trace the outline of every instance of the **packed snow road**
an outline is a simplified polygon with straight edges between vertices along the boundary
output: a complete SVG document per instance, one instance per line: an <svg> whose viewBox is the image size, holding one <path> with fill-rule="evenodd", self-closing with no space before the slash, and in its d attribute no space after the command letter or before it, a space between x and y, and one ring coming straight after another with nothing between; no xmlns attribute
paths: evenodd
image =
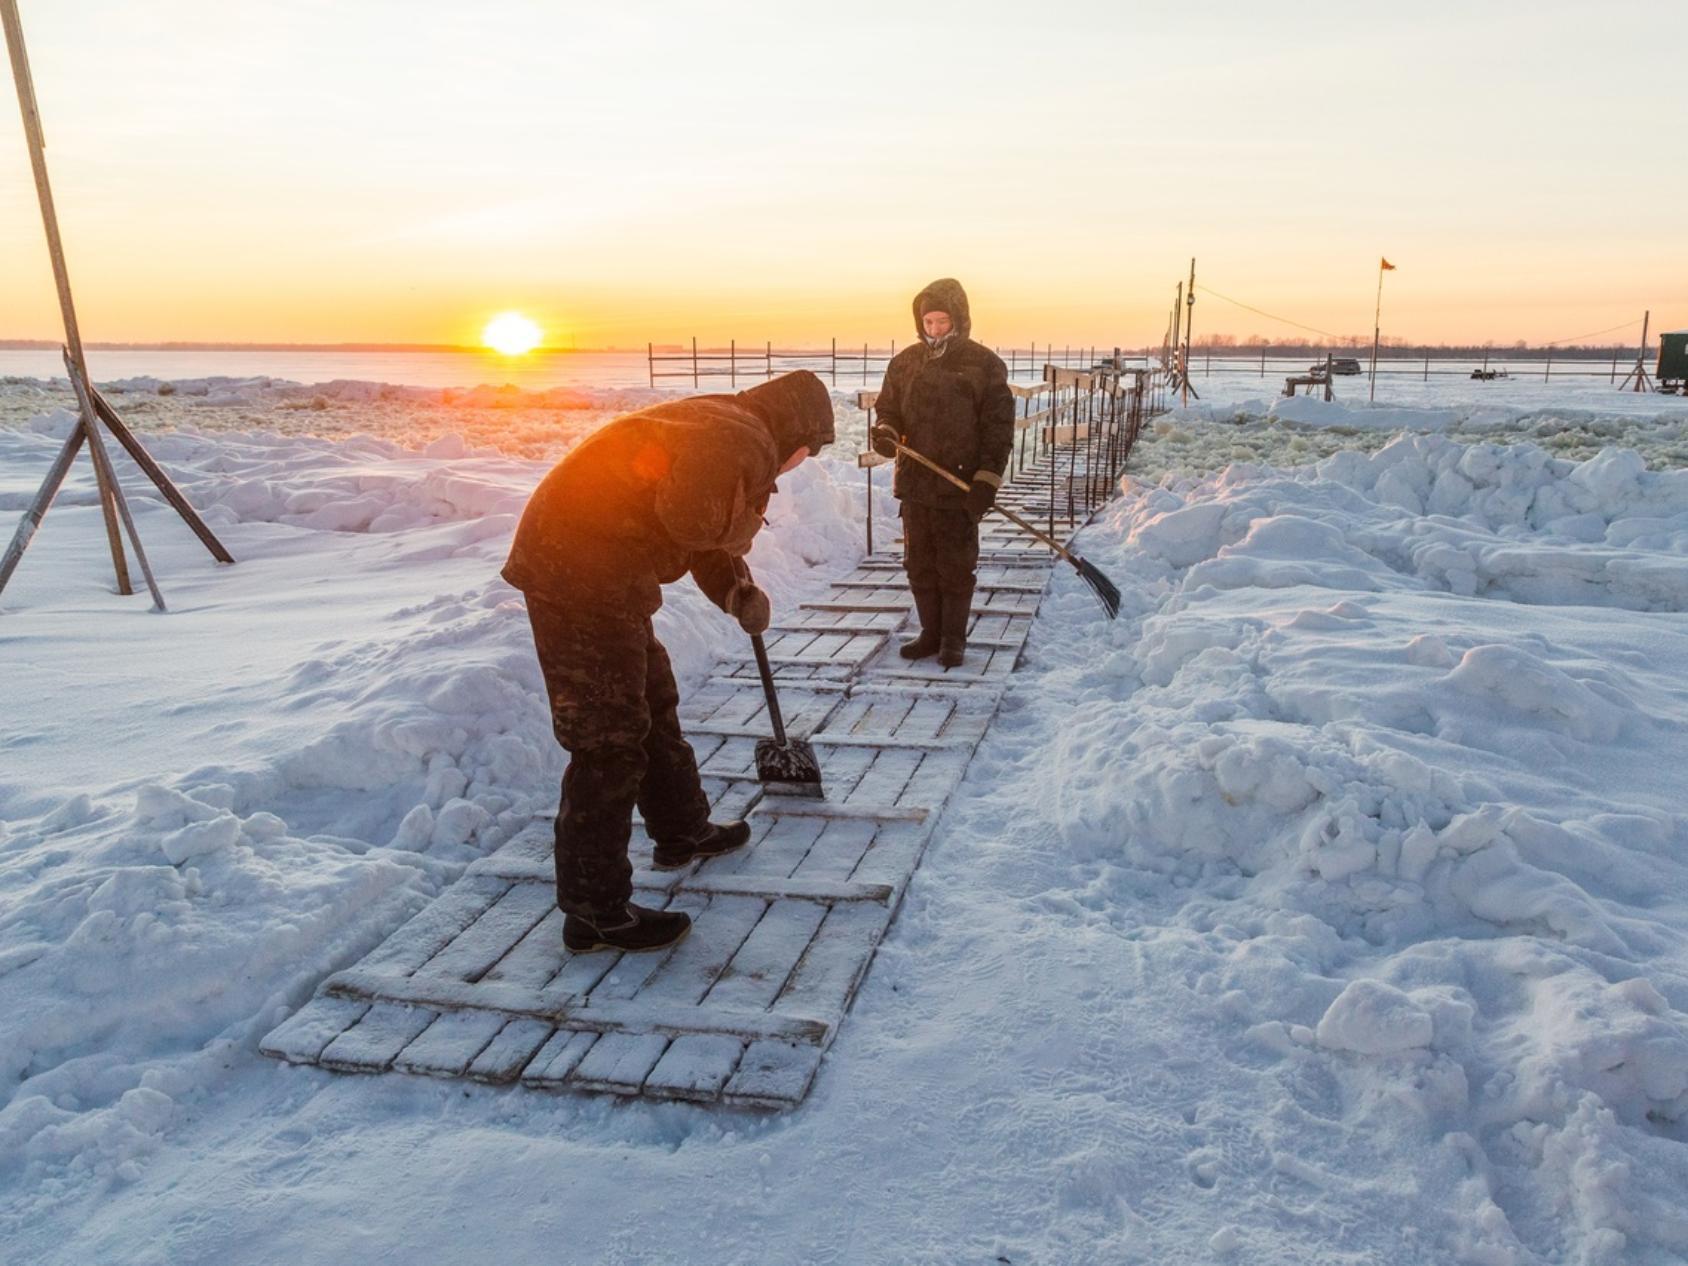
<svg viewBox="0 0 1688 1266"><path fill-rule="evenodd" d="M949 811L807 1106L782 1119L277 1067L254 1049L273 1022L554 799L558 768L519 601L495 577L516 509L554 453L619 400L534 437L419 435L433 447L243 431L160 434L149 441L243 562L218 571L161 503L136 498L172 615L112 595L87 467L50 516L0 610L0 1259L23 1262L398 1261L577 1261L1667 1263L1687 1256L1688 919L1680 772L1688 757L1688 488L1680 414L1644 419L1396 415L1192 412L1165 419L1082 544L1127 593L1121 620L1107 625L1076 578L1059 573L998 720ZM861 552L862 477L841 454L787 486L751 561L780 602L794 602ZM9 533L68 422L62 415L0 433L0 531ZM675 589L660 623L683 676L696 681L728 627L690 587Z"/></svg>

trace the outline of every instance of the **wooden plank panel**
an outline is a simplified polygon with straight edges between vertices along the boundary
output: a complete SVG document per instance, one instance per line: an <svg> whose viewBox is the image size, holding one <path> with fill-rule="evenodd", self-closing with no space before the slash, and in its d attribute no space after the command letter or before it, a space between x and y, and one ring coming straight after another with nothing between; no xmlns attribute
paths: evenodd
<svg viewBox="0 0 1688 1266"><path fill-rule="evenodd" d="M737 896L710 896L706 907L695 917L695 925L690 935L673 950L660 973L656 974L636 995L642 1003L674 1002L696 1004L706 995L726 966L770 908L769 902L759 897Z"/></svg>
<svg viewBox="0 0 1688 1266"><path fill-rule="evenodd" d="M503 1084L516 1080L544 1046L555 1030L548 1021L524 1017L508 1019L492 1041L468 1066L467 1075L474 1080L497 1084Z"/></svg>
<svg viewBox="0 0 1688 1266"><path fill-rule="evenodd" d="M702 1001L704 1006L749 1011L767 1009L779 994L829 912L828 907L814 902L776 900L718 977Z"/></svg>
<svg viewBox="0 0 1688 1266"><path fill-rule="evenodd" d="M522 1084L545 1088L558 1088L566 1085L575 1068L596 1043L600 1036L596 1031L558 1029L532 1059L521 1075Z"/></svg>
<svg viewBox="0 0 1688 1266"><path fill-rule="evenodd" d="M412 972L430 959L485 912L510 886L505 882L468 874L398 929L364 959L361 965L396 972Z"/></svg>
<svg viewBox="0 0 1688 1266"><path fill-rule="evenodd" d="M262 1054L294 1063L315 1064L327 1046L361 1019L371 1005L365 1000L323 996L312 999L264 1038L259 1048Z"/></svg>
<svg viewBox="0 0 1688 1266"><path fill-rule="evenodd" d="M671 1041L665 1034L605 1033L586 1053L566 1080L566 1084L578 1089L627 1095L637 1095L649 1074Z"/></svg>
<svg viewBox="0 0 1688 1266"><path fill-rule="evenodd" d="M465 1011L443 1013L395 1057L394 1068L411 1073L447 1077L463 1076L470 1064L493 1040L506 1025L508 1019L500 1013Z"/></svg>
<svg viewBox="0 0 1688 1266"><path fill-rule="evenodd" d="M434 1021L438 1012L423 1007L376 1001L357 1022L328 1044L322 1051L319 1062L324 1066L339 1071L362 1072L380 1072L388 1069L396 1056Z"/></svg>
<svg viewBox="0 0 1688 1266"><path fill-rule="evenodd" d="M821 837L794 871L792 879L804 882L846 881L857 867L861 858L871 847L878 832L888 825L877 821L846 820L828 822ZM907 830L914 824L895 824Z"/></svg>
<svg viewBox="0 0 1688 1266"><path fill-rule="evenodd" d="M419 970L423 973L470 981L478 980L544 918L547 912L556 908L554 893L541 884L520 883L513 886L477 920L457 936Z"/></svg>
<svg viewBox="0 0 1688 1266"><path fill-rule="evenodd" d="M723 1090L722 1099L737 1106L779 1108L796 1105L806 1096L818 1069L822 1053L818 1047L776 1042L753 1042L747 1046L738 1068Z"/></svg>
<svg viewBox="0 0 1688 1266"><path fill-rule="evenodd" d="M790 875L824 829L825 821L819 818L779 815L768 810L765 801L762 810L754 813L750 819L755 835L751 846L702 863L696 873L700 877L728 879L734 876L747 874L781 876Z"/></svg>
<svg viewBox="0 0 1688 1266"><path fill-rule="evenodd" d="M823 1019L835 1026L848 1005L892 914L888 908L864 902L833 906L774 1005L774 1013Z"/></svg>
<svg viewBox="0 0 1688 1266"><path fill-rule="evenodd" d="M715 1100L738 1066L747 1044L740 1039L719 1035L686 1034L673 1040L644 1081L643 1091L651 1095L707 1102Z"/></svg>
<svg viewBox="0 0 1688 1266"><path fill-rule="evenodd" d="M892 805L897 803L910 778L926 756L924 751L892 748L876 750L872 765L842 801L847 804L878 805Z"/></svg>

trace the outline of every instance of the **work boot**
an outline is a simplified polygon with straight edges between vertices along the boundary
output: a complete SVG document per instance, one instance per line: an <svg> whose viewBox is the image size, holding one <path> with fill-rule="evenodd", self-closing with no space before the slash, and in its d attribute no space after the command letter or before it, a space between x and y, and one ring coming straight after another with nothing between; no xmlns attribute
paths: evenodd
<svg viewBox="0 0 1688 1266"><path fill-rule="evenodd" d="M721 824L707 823L703 829L691 836L675 840L660 840L655 843L652 866L658 870L670 870L682 868L695 860L713 857L738 849L748 842L751 832L749 825L740 819Z"/></svg>
<svg viewBox="0 0 1688 1266"><path fill-rule="evenodd" d="M899 649L900 656L911 661L927 658L939 651L941 638L940 630L942 603L941 595L938 591L914 590L913 595L921 628L920 634L912 640L903 643Z"/></svg>
<svg viewBox="0 0 1688 1266"><path fill-rule="evenodd" d="M962 665L965 659L966 643L966 632L970 622L972 594L970 590L965 593L946 593L942 595L942 617L940 625L941 636L938 657L938 664L947 670Z"/></svg>
<svg viewBox="0 0 1688 1266"><path fill-rule="evenodd" d="M564 947L572 953L579 954L611 949L627 952L643 952L667 948L682 940L691 930L691 916L679 911L660 911L629 903L607 916L591 918L570 913L565 916L563 935Z"/></svg>

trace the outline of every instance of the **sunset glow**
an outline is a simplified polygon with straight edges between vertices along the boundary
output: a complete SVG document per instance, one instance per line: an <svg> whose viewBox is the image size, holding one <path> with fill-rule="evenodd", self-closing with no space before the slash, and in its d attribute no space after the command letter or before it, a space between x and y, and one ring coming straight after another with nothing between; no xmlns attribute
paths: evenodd
<svg viewBox="0 0 1688 1266"><path fill-rule="evenodd" d="M507 356L521 355L531 351L541 343L542 332L536 323L517 312L505 312L497 315L486 325L482 333L482 341L485 346Z"/></svg>
<svg viewBox="0 0 1688 1266"><path fill-rule="evenodd" d="M89 339L477 343L489 295L586 347L700 339L816 346L913 337L908 301L933 276L957 276L974 298L975 332L989 343L1159 341L1179 281L1197 255L1200 285L1274 317L1200 294L1196 333L1299 338L1297 324L1370 340L1379 254L1399 264L1385 294L1384 335L1473 341L1556 340L1653 316L1654 328L1688 326L1688 172L1668 147L1681 57L1675 41L1638 39L1640 10L1619 21L1569 3L1476 5L1378 8L1319 0L1288 9L1224 0L1189 8L1062 2L1037 10L1038 39L1027 39L1022 6L979 4L962 23L944 6L875 5L843 24L831 10L786 5L760 38L691 6L412 5L390 0L324 7L266 3L264 37L255 41L244 7L199 0L90 8L32 0L25 6L69 263ZM53 338L59 317L19 121L6 87L0 129L0 338ZM935 64L980 68L946 81L941 109L910 101ZM162 39L197 71L133 53ZM1643 4L1674 30L1674 9Z"/></svg>

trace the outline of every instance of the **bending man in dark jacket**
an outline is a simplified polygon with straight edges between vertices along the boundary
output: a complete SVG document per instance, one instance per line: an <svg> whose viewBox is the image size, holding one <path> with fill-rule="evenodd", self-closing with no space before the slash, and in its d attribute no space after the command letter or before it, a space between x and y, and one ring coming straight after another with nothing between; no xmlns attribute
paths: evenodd
<svg viewBox="0 0 1688 1266"><path fill-rule="evenodd" d="M564 941L570 951L655 949L675 942L690 930L689 916L631 905L631 869L627 852L635 803L656 846L654 865L670 869L741 846L750 836L745 823L711 824L692 749L682 735L677 715L678 693L666 651L653 634L651 618L661 605L661 587L690 572L703 592L753 634L768 628L770 604L744 562L778 477L834 438L831 397L817 376L802 370L734 395L705 395L657 405L613 420L582 442L543 480L524 511L503 576L524 593L558 739L569 755L554 843L559 906L565 912Z"/></svg>
<svg viewBox="0 0 1688 1266"><path fill-rule="evenodd" d="M1014 445L1014 405L1004 363L991 350L971 340L968 301L960 284L951 278L932 282L914 298L913 312L920 341L897 354L888 366L877 401L874 447L886 457L896 453L888 441L892 437L970 483L965 493L918 464L898 455L893 484L904 526L906 570L921 626L920 635L900 648L901 656L915 661L935 654L946 669L963 663L979 552L978 522L993 503Z"/></svg>

